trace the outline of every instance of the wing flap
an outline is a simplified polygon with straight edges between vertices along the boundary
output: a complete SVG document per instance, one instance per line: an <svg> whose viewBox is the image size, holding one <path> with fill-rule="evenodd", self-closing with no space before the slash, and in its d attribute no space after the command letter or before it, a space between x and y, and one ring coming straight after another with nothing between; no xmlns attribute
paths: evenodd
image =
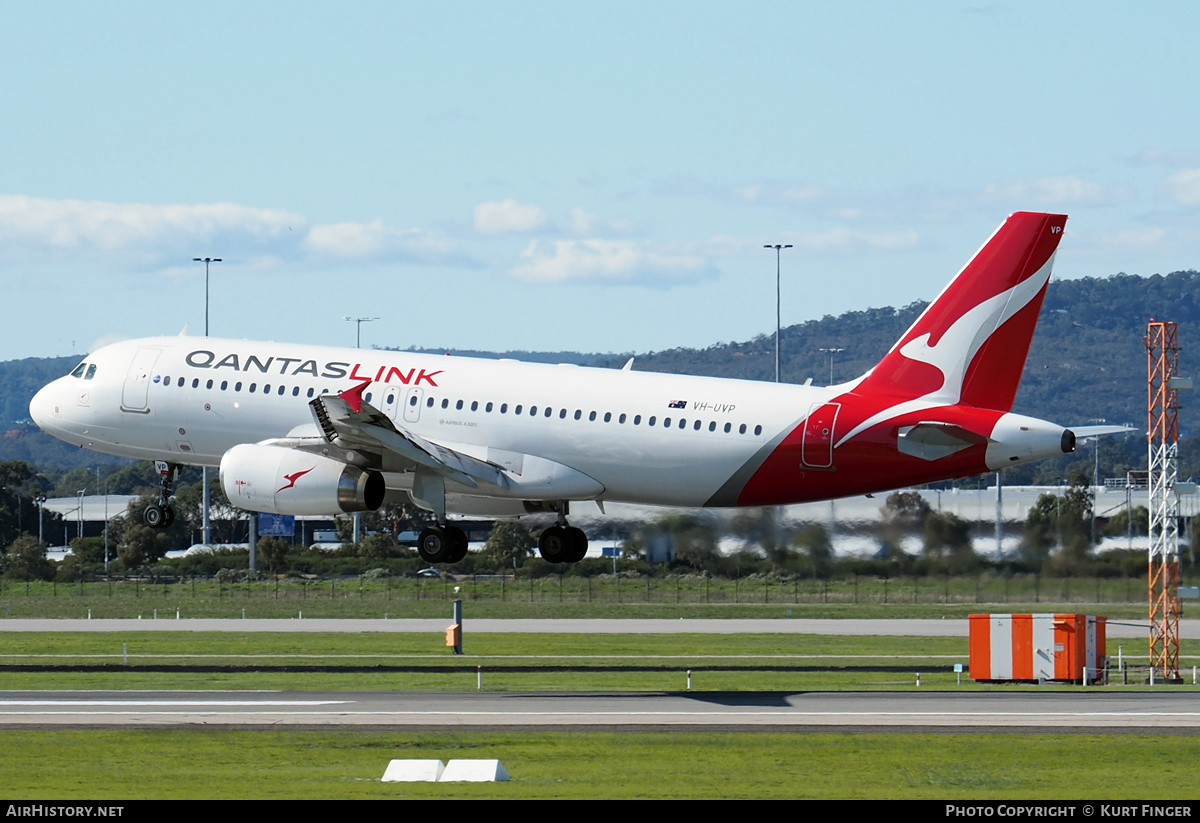
<svg viewBox="0 0 1200 823"><path fill-rule="evenodd" d="M321 395L309 402L317 426L326 441L342 449L366 451L380 456L382 464L379 468L384 471L395 472L425 468L466 487L477 488L480 483L502 487L510 485L501 467L425 440L411 432L399 430L387 416L364 401L359 393L356 404L341 395Z"/></svg>

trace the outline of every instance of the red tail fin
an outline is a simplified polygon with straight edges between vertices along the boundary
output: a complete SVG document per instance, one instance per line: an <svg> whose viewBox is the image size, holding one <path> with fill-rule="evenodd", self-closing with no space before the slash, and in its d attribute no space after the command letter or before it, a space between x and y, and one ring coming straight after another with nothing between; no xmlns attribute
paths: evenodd
<svg viewBox="0 0 1200 823"><path fill-rule="evenodd" d="M1050 275L1053 259L1065 225L1066 215L1017 212L1010 216L861 383L855 392L891 394L907 399L926 398L1002 411L1010 411Z"/></svg>

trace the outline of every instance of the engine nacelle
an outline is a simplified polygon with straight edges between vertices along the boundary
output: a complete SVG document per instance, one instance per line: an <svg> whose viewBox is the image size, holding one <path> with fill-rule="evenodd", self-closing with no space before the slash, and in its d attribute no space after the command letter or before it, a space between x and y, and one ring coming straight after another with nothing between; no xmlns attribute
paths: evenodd
<svg viewBox="0 0 1200 823"><path fill-rule="evenodd" d="M1049 422L1010 413L1005 413L997 422L990 436L986 454L986 463L989 469L998 470L1007 466L1025 463L1073 452L1075 448L1075 437L1074 432Z"/></svg>
<svg viewBox="0 0 1200 823"><path fill-rule="evenodd" d="M268 513L298 515L336 515L342 513L377 510L383 502L386 491L385 482L380 472L361 469L334 459L281 446L242 444L232 448L223 455L220 466L221 485L230 502L239 508Z"/></svg>

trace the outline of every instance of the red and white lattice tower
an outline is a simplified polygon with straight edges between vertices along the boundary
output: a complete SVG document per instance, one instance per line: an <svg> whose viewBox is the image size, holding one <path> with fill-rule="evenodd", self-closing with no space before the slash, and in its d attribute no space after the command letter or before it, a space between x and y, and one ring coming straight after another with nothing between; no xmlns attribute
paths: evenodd
<svg viewBox="0 0 1200 823"><path fill-rule="evenodd" d="M1145 340L1148 356L1148 444L1149 466L1149 576L1150 662L1156 674L1169 682L1179 680L1179 607L1178 498L1176 492L1178 440L1177 328L1175 322L1151 322Z"/></svg>

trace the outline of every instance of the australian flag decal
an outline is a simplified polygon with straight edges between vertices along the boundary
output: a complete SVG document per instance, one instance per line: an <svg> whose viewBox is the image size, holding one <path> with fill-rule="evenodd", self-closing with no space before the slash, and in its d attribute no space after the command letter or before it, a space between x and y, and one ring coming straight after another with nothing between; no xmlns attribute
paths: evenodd
<svg viewBox="0 0 1200 823"><path fill-rule="evenodd" d="M668 408L673 409L687 409L687 400L676 400L668 403Z"/></svg>

